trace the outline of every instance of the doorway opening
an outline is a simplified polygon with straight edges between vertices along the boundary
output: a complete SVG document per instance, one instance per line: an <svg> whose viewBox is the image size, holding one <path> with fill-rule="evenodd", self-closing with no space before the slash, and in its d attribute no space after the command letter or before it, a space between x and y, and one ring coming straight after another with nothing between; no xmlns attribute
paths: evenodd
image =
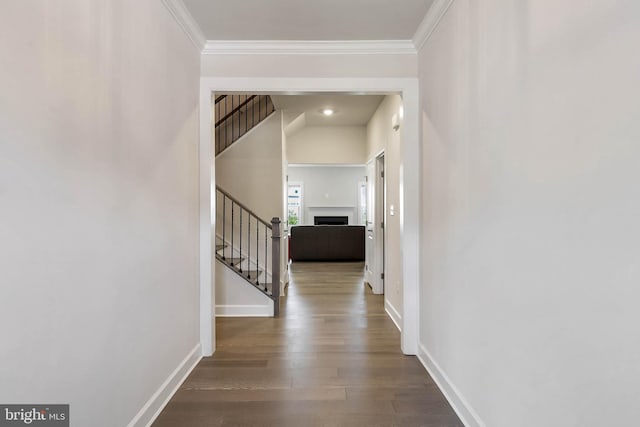
<svg viewBox="0 0 640 427"><path fill-rule="evenodd" d="M400 159L402 170L399 188L402 193L399 197L398 210L401 217L400 239L402 252L406 255L398 267L402 274L403 292L403 315L401 321L402 350L406 354L417 354L417 306L419 298L418 291L418 248L418 204L415 197L406 197L405 194L417 194L419 186L418 101L417 80L412 78L388 79L353 79L349 78L327 79L297 79L285 81L281 79L227 78L202 78L201 83L201 142L200 146L201 218L201 341L204 355L213 354L215 340L213 308L214 303L212 278L215 266L211 261L212 245L212 217L215 223L211 195L209 191L213 182L215 163L212 169L211 130L211 93L225 91L265 93L351 93L356 89L358 93L398 93L402 98L405 114L404 124L405 128ZM356 204L354 216L361 218ZM283 199L283 214L287 213L285 201ZM356 192L360 192L360 187L356 187Z"/></svg>

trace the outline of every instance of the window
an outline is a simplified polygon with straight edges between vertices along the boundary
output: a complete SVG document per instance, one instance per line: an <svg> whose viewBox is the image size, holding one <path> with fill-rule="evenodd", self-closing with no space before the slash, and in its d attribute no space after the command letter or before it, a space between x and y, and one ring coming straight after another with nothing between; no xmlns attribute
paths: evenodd
<svg viewBox="0 0 640 427"><path fill-rule="evenodd" d="M359 224L366 225L367 223L367 187L366 182L359 182L359 217L360 221Z"/></svg>
<svg viewBox="0 0 640 427"><path fill-rule="evenodd" d="M288 186L288 203L287 207L288 215L288 224L289 226L301 224L302 220L302 183L290 183Z"/></svg>

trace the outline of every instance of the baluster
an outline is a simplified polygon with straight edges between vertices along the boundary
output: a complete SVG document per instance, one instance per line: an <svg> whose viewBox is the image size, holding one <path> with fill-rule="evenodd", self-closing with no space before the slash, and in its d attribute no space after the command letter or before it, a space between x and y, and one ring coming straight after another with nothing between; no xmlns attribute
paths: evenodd
<svg viewBox="0 0 640 427"><path fill-rule="evenodd" d="M251 230L251 219L252 215L250 213L249 215L247 228L248 232L248 253L247 260L248 258L247 278L251 280L251 273L250 275L251 268L250 264L251 260L250 261L251 249L251 234L250 236Z"/></svg>
<svg viewBox="0 0 640 427"><path fill-rule="evenodd" d="M231 198L232 203L231 208L232 212L231 213L231 234L232 232L231 239L231 260L230 265L233 266L234 264L234 208L235 202Z"/></svg>
<svg viewBox="0 0 640 427"><path fill-rule="evenodd" d="M274 303L274 316L279 316L280 282L280 219L276 217L271 219L272 231L272 296Z"/></svg>
<svg viewBox="0 0 640 427"><path fill-rule="evenodd" d="M256 270L258 270L259 266L259 249L258 251L259 245L259 227L260 221L257 220L256 223ZM259 275L256 275L256 285L260 286L259 285Z"/></svg>
<svg viewBox="0 0 640 427"><path fill-rule="evenodd" d="M222 123L224 131L224 147L228 146L227 145L228 137L228 127L226 121L223 123ZM226 99L225 100L225 113L223 117L227 116L229 98L228 98Z"/></svg>
<svg viewBox="0 0 640 427"><path fill-rule="evenodd" d="M216 115L214 123L216 139L216 156L219 152L220 150L220 143L222 136L222 127L218 125L218 121L221 116L219 115L221 112L222 104L221 102L217 109Z"/></svg>
<svg viewBox="0 0 640 427"><path fill-rule="evenodd" d="M267 290L267 286L268 280L267 282L268 272L268 245L267 230L268 228L265 224L264 230L265 228L265 259L264 263L265 267L265 290ZM273 282L273 278L272 276L272 280Z"/></svg>
<svg viewBox="0 0 640 427"><path fill-rule="evenodd" d="M248 131L248 103L245 99L244 109L245 121L245 126L244 133L246 134Z"/></svg>
<svg viewBox="0 0 640 427"><path fill-rule="evenodd" d="M223 143L226 144L226 140L227 136L226 127L224 123L220 123L220 148L219 146L220 152L223 150ZM225 98L223 104L224 109L224 113L221 112L221 117L223 117L226 115L228 98ZM224 139L222 136L224 130ZM222 106L221 109L222 111Z"/></svg>
<svg viewBox="0 0 640 427"><path fill-rule="evenodd" d="M261 96L260 96L258 102L259 102L259 106L258 110L259 112L259 121L262 121L263 119L262 102L263 97Z"/></svg>
<svg viewBox="0 0 640 427"><path fill-rule="evenodd" d="M226 246L226 200L227 196L223 193L221 193L223 196L223 215L222 217L223 233L222 246L223 244L222 253L222 260L226 260L225 254Z"/></svg>
<svg viewBox="0 0 640 427"><path fill-rule="evenodd" d="M233 139L235 138L235 134L234 133L236 128L233 125L233 114L230 118L229 116L229 120L231 120L231 142L227 147L233 143ZM233 96L231 98L231 112L235 108L233 104L235 103L233 102L236 98L237 97Z"/></svg>
<svg viewBox="0 0 640 427"><path fill-rule="evenodd" d="M241 206L240 210L239 227L239 272L242 273L242 226L243 212L244 210Z"/></svg>

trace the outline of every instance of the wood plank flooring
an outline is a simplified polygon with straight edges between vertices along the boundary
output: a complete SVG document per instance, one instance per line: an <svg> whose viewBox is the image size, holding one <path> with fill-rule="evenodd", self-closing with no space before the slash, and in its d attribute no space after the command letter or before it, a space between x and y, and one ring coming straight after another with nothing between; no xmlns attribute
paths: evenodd
<svg viewBox="0 0 640 427"><path fill-rule="evenodd" d="M217 349L213 357L203 359L181 387L155 422L154 427L273 426L391 426L460 427L461 423L439 390L416 358L400 353L400 333L384 311L383 296L373 295L363 280L363 263L295 263L291 265L289 288L281 302L281 316L277 318L216 318Z"/></svg>

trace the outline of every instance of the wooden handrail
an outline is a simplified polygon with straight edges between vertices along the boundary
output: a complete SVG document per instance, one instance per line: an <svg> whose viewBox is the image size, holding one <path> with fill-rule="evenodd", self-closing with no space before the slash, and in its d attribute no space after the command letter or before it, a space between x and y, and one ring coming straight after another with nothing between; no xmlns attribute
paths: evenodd
<svg viewBox="0 0 640 427"><path fill-rule="evenodd" d="M216 190L231 200L237 205L254 217L264 225L268 228L271 229L271 225L269 223L262 219L250 209L236 199L227 192L216 185Z"/></svg>

